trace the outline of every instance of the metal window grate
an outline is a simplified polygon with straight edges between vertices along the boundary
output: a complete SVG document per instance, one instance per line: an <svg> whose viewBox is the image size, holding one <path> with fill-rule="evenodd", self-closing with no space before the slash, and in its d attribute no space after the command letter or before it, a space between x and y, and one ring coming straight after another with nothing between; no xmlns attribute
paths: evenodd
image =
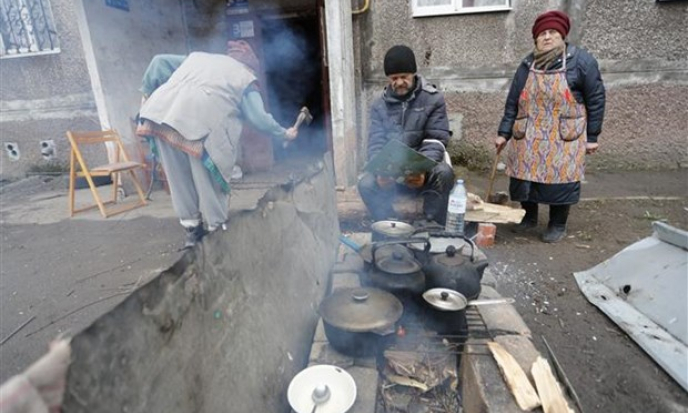
<svg viewBox="0 0 688 413"><path fill-rule="evenodd" d="M60 51L59 44L49 0L0 0L0 58L27 56L41 54L56 53Z"/></svg>

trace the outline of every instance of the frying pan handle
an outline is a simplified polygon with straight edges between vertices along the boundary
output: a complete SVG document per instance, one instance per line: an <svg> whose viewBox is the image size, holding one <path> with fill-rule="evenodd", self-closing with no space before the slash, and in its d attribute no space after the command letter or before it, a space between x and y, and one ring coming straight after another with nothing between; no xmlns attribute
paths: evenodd
<svg viewBox="0 0 688 413"><path fill-rule="evenodd" d="M467 306L491 305L500 304L512 304L515 302L514 298L497 298L493 299L484 299L472 300L467 302Z"/></svg>
<svg viewBox="0 0 688 413"><path fill-rule="evenodd" d="M378 247L389 245L403 244L418 243L424 243L425 245L424 249L428 249L429 251L430 246L428 238L424 238L416 237L418 238L413 238L397 240L382 241L376 242L371 243L372 247L372 262L375 263L377 262L375 255Z"/></svg>

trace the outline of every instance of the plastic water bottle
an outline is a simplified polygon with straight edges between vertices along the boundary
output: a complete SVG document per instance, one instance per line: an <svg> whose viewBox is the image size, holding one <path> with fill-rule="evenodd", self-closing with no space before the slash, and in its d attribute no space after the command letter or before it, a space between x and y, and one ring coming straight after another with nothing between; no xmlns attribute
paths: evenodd
<svg viewBox="0 0 688 413"><path fill-rule="evenodd" d="M458 235L464 235L464 219L467 203L467 193L462 179L458 179L454 187L450 193L447 209L447 213L445 231Z"/></svg>

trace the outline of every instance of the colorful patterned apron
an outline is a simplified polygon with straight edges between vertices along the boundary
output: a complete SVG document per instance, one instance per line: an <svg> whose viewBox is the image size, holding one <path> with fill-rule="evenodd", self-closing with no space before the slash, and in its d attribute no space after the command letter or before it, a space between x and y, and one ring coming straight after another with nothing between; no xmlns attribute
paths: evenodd
<svg viewBox="0 0 688 413"><path fill-rule="evenodd" d="M566 54L564 53L562 69L548 72L537 70L531 65L529 76L519 98L517 116L512 131L508 153L507 172L509 176L524 180L548 184L577 182L583 180L585 159L587 117L585 106L575 100L568 86L566 75Z"/></svg>

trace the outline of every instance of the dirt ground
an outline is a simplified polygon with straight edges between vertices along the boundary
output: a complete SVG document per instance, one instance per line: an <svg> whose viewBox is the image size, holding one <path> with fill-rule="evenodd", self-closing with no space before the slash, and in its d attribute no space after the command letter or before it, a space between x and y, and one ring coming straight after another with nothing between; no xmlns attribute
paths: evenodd
<svg viewBox="0 0 688 413"><path fill-rule="evenodd" d="M496 246L486 249L502 295L516 298L518 309L533 333L535 343L544 354L541 335L549 342L582 401L585 412L688 412L688 394L679 386L610 320L587 301L578 289L572 274L598 264L630 244L650 235L652 220L664 220L677 227L688 229L688 170L654 172L590 172L583 187L584 201L572 208L569 224L569 237L555 245L542 244L535 234L515 236L505 224L498 227ZM0 346L0 382L19 372L45 352L51 339L61 334L77 332L125 298L128 293L177 260L180 254L177 250L182 235L171 210L142 208L143 214L105 220L79 220L66 217L66 187L61 179L34 178L0 186L0 339L4 340L21 324L31 319L26 326ZM481 194L486 186L484 174L465 172L469 189ZM506 180L502 175L494 190L506 189ZM547 209L543 208L540 221L541 229L546 223ZM45 209L53 200L56 209Z"/></svg>

